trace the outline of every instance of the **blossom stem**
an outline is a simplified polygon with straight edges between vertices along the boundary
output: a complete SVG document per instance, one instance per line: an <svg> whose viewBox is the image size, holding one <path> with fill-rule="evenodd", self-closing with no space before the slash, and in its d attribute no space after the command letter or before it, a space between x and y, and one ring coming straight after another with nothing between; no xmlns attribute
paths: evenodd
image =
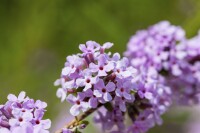
<svg viewBox="0 0 200 133"><path fill-rule="evenodd" d="M94 112L104 104L100 104L96 107L98 108L90 109L82 114L78 116L77 116L71 121L65 125L60 129L55 132L56 133L62 133L62 129L64 128L71 129L79 125L79 122L83 120Z"/></svg>

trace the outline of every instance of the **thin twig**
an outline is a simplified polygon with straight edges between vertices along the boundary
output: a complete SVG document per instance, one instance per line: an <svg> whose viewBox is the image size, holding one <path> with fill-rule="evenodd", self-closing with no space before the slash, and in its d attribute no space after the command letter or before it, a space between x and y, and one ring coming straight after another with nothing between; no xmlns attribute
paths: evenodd
<svg viewBox="0 0 200 133"><path fill-rule="evenodd" d="M70 129L74 128L74 127L79 125L79 122L83 120L95 111L100 107L103 105L101 104L100 104L96 107L98 108L92 109L90 109L82 114L78 116L77 116L71 121L65 125L60 129L55 132L56 133L62 133L62 129L65 128Z"/></svg>

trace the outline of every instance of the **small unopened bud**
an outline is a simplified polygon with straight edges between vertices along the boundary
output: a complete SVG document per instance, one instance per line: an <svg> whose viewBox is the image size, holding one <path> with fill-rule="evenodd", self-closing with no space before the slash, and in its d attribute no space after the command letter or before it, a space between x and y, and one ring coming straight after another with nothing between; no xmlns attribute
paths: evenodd
<svg viewBox="0 0 200 133"><path fill-rule="evenodd" d="M78 129L85 129L89 123L88 121L81 121L78 127L80 128Z"/></svg>
<svg viewBox="0 0 200 133"><path fill-rule="evenodd" d="M80 126L79 124L79 129L85 129L87 125L85 124L81 124Z"/></svg>

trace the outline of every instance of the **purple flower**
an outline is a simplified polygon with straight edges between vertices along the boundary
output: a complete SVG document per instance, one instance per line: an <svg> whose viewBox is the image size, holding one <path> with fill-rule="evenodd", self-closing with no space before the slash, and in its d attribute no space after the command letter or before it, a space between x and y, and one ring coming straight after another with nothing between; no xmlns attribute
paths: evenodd
<svg viewBox="0 0 200 133"><path fill-rule="evenodd" d="M104 97L102 98L106 101L105 102L111 101L112 99L112 97L110 93L111 92L115 90L115 84L112 82L107 82L109 83L105 86L104 82L102 82L104 81L100 79L98 83L96 85L95 83L94 89L95 87L94 94L97 98L98 97Z"/></svg>
<svg viewBox="0 0 200 133"><path fill-rule="evenodd" d="M89 99L88 103L90 108L96 108L98 105L98 99L94 92L90 89L89 89L85 92L86 94L86 95Z"/></svg>
<svg viewBox="0 0 200 133"><path fill-rule="evenodd" d="M145 98L151 100L153 97L153 95L151 91L149 90L152 88L144 88L146 87L142 84L141 84L137 87L139 87L138 94L140 97L141 98Z"/></svg>
<svg viewBox="0 0 200 133"><path fill-rule="evenodd" d="M88 103L83 101L83 100L85 97L86 96L82 93L78 93L77 97L76 97L71 94L68 95L67 99L72 105L73 103L73 105L70 110L70 113L74 116L76 116L80 113L81 109L84 113L88 108Z"/></svg>
<svg viewBox="0 0 200 133"><path fill-rule="evenodd" d="M93 87L91 86L95 84L98 82L98 77L86 76L83 78L79 78L76 80L76 84L80 87L84 87L83 91L85 91Z"/></svg>
<svg viewBox="0 0 200 133"><path fill-rule="evenodd" d="M60 88L58 89L56 94L58 98L61 98L62 103L66 98L67 94L64 90L63 88Z"/></svg>
<svg viewBox="0 0 200 133"><path fill-rule="evenodd" d="M117 88L115 92L116 94L116 96L120 97L124 97L125 99L130 100L132 99L130 92L131 88L132 90L132 85L130 81L122 80L118 80L117 83Z"/></svg>
<svg viewBox="0 0 200 133"><path fill-rule="evenodd" d="M114 65L113 62L107 61L106 62L106 57L104 55L100 55L98 62L98 64L97 65L93 63L90 63L89 67L92 73L93 71L94 73L98 72L98 74L96 74L100 77L103 76L107 76L107 73L114 69Z"/></svg>
<svg viewBox="0 0 200 133"><path fill-rule="evenodd" d="M24 91L20 92L20 93L17 98L15 95L11 94L9 94L7 98L9 101L16 102L22 102L24 100L25 96L25 92Z"/></svg>
<svg viewBox="0 0 200 133"><path fill-rule="evenodd" d="M82 44L79 45L79 48L82 52L87 54L88 53L93 53L100 49L100 45L97 43L93 41L88 41L87 40L86 45Z"/></svg>

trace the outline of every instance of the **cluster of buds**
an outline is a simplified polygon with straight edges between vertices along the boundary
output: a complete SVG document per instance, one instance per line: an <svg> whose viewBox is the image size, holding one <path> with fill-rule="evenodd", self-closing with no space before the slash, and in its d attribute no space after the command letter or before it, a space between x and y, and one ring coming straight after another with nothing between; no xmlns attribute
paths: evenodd
<svg viewBox="0 0 200 133"><path fill-rule="evenodd" d="M21 92L17 98L14 94L9 94L7 98L8 98L8 100L4 105L0 105L0 133L49 133L48 129L49 129L51 125L51 121L48 119L44 120L42 119L44 114L46 110L45 109L47 105L46 103L39 100L38 100L34 102L34 100L29 98L25 96L25 92Z"/></svg>

